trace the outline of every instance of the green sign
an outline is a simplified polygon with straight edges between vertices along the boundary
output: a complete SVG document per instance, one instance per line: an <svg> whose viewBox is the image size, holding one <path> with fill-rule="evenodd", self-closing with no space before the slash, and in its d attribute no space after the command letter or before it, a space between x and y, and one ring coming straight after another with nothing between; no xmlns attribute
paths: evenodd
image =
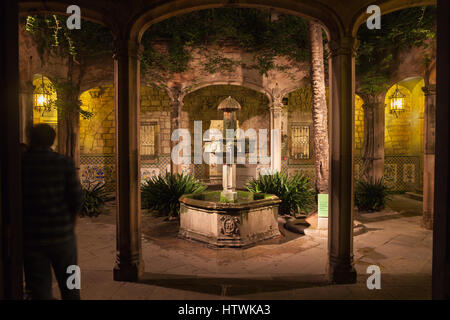
<svg viewBox="0 0 450 320"><path fill-rule="evenodd" d="M318 216L324 218L328 218L328 194L318 194Z"/></svg>

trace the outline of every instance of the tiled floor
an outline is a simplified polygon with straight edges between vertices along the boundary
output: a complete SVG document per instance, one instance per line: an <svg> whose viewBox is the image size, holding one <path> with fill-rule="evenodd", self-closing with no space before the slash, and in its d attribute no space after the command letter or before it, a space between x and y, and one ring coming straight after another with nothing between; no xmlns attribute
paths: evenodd
<svg viewBox="0 0 450 320"><path fill-rule="evenodd" d="M327 239L309 236L297 237L291 234L287 235L290 241L273 241L247 249L212 249L202 244L176 238L177 224L163 223L147 216L143 217L143 238L142 247L145 266L145 277L140 283L117 282L112 280L112 272L115 256L115 219L113 214L93 219L85 218L79 220L78 231L79 261L82 274L82 299L296 299L431 299L432 232L420 227L421 202L396 195L390 205L395 211L389 209L381 213L357 215L356 219L364 224L365 232L354 238L355 267L358 273L358 283L351 285L326 285L325 276L327 249ZM379 265L382 273L380 290L367 290L366 281L369 276L366 272L368 265Z"/></svg>

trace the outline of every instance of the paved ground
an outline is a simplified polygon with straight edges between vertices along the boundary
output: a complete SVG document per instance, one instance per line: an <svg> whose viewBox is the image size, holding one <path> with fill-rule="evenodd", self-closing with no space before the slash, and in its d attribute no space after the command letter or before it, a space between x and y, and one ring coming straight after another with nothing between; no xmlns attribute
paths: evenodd
<svg viewBox="0 0 450 320"><path fill-rule="evenodd" d="M396 195L390 205L395 211L389 209L381 213L357 215L356 219L364 224L365 232L355 237L354 242L355 266L358 273L358 283L353 285L327 285L324 276L326 264L327 239L309 236L300 237L286 232L284 238L246 249L212 249L202 244L176 238L177 226L175 222L168 223L148 216L143 217L143 254L145 265L145 276L141 283L116 282L111 279L115 255L115 217L111 214L92 219L88 218L80 219L78 227L79 262L82 272L82 299L300 299L431 299L432 232L420 228L421 202ZM366 268L373 264L380 266L382 273L381 290L368 290L366 286Z"/></svg>

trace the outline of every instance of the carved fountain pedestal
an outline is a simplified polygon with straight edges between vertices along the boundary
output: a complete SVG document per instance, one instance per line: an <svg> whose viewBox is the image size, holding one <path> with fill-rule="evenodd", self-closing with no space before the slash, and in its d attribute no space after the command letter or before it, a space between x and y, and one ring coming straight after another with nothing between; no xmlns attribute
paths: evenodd
<svg viewBox="0 0 450 320"><path fill-rule="evenodd" d="M192 239L204 242L214 246L223 247L246 247L260 241L274 238L280 236L278 225L278 206L281 201L275 195L259 194L254 194L247 192L243 192L237 191L239 203L219 203L220 191L214 191L197 194L185 195L180 198L180 225L179 236L186 239ZM248 197L247 202L243 197Z"/></svg>
<svg viewBox="0 0 450 320"><path fill-rule="evenodd" d="M236 190L236 141L235 137L228 137L223 140L223 171L222 180L223 190L184 195L180 199L180 224L179 237L201 241L217 247L242 247L249 246L257 242L280 236L278 225L278 207L281 201L274 195L253 193ZM223 125L225 137L227 129L236 130L237 124L236 113L241 107L235 99L229 97L220 103L218 109L224 111Z"/></svg>

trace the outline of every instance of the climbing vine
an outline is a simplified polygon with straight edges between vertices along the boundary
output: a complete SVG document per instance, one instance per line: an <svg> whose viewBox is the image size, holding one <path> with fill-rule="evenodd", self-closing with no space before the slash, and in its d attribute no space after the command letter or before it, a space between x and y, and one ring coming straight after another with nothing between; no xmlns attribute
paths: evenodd
<svg viewBox="0 0 450 320"><path fill-rule="evenodd" d="M82 63L85 58L97 55L112 52L112 35L108 29L98 24L83 20L83 26L81 29L71 30L67 28L65 22L68 17L57 15L37 15L33 16L27 16L22 22L26 30L31 36L36 43L42 64L45 64L45 55L47 54L64 58L68 57L77 63Z"/></svg>
<svg viewBox="0 0 450 320"><path fill-rule="evenodd" d="M50 101L52 106L63 112L77 112L84 118L90 118L93 114L81 108L81 102L79 99L79 88L81 79L74 79L72 75L74 67L78 67L81 78L87 58L97 55L112 52L112 36L108 29L98 24L92 23L87 21L83 21L83 27L78 30L69 30L66 26L65 22L67 18L63 16L55 15L37 15L26 17L22 22L26 31L28 32L36 44L42 65L44 65L49 57L58 57L66 59L68 70L66 78L52 78L52 89L56 90L58 98L54 101Z"/></svg>
<svg viewBox="0 0 450 320"><path fill-rule="evenodd" d="M199 50L207 58L200 64L204 71L209 73L224 72L232 72L238 66L257 69L264 76L271 70L284 70L290 66L276 64L276 57L283 56L292 61L309 61L308 25L306 20L295 16L283 14L273 15L267 10L236 8L222 8L197 11L184 15L173 17L151 26L144 35L142 40L144 51L141 60L142 71L157 83L162 83L174 73L187 71L194 50ZM360 42L356 62L356 72L361 84L361 94L376 95L386 90L394 69L398 53L406 48L419 47L425 51L423 63L428 64L432 58L428 49L435 36L436 7L430 6L404 9L382 16L382 29L369 30L364 23L360 28L357 35ZM24 21L25 27L35 41L43 64L45 53L70 58L76 63L82 63L86 57L112 51L112 36L108 28L84 20L82 30L68 30L63 22L65 17L54 15L28 16ZM224 57L220 48L227 44L236 45L248 52L252 52L254 57L252 65L245 65L242 61Z"/></svg>
<svg viewBox="0 0 450 320"><path fill-rule="evenodd" d="M429 47L436 35L435 31L436 9L433 5L428 7L422 7L410 8L383 15L381 22L382 26L381 29L369 30L364 23L359 29L357 36L360 42L356 62L356 72L361 84L361 93L368 95L375 96L388 89L390 79L396 68L395 64L400 51L408 48L417 47L422 49L424 53L424 64L429 63L431 59Z"/></svg>
<svg viewBox="0 0 450 320"><path fill-rule="evenodd" d="M171 18L154 25L145 33L142 41L145 49L142 60L143 71L152 74L168 74L186 71L192 58L191 52L195 49L200 51L208 57L201 67L208 73L213 73L222 71L229 72L233 71L236 66L244 66L242 61L225 58L219 49L221 45L230 44L238 46L244 50L254 54L253 64L244 67L256 69L262 74L266 75L269 71L274 69L283 70L285 66L277 65L274 59L278 56L284 56L295 61L306 61L309 57L309 45L307 29L307 22L302 18L290 15L279 14L275 20L268 11L237 8L222 8L199 11ZM162 40L169 45L166 52L159 50L156 45L158 40Z"/></svg>

